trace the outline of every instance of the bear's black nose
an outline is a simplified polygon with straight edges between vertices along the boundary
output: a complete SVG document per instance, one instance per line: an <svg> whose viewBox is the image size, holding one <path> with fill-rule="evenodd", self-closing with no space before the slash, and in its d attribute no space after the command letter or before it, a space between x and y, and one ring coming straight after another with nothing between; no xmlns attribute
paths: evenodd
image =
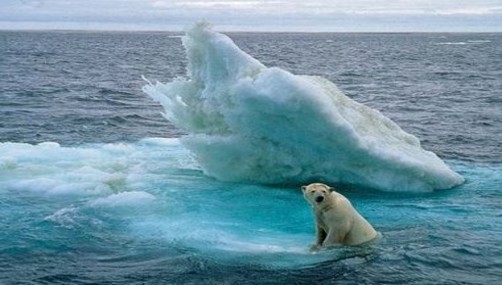
<svg viewBox="0 0 502 285"><path fill-rule="evenodd" d="M315 198L315 201L318 203L322 202L324 199L324 197L323 196L319 196Z"/></svg>

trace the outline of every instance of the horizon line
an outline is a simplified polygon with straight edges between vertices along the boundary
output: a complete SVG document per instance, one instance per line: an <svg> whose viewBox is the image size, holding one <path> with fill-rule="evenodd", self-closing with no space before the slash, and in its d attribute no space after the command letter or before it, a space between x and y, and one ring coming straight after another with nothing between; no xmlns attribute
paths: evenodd
<svg viewBox="0 0 502 285"><path fill-rule="evenodd" d="M368 30L366 31L362 30L358 31L354 30L340 31L334 31L322 30L318 31L310 30L279 30L265 29L249 30L245 29L241 30L235 29L214 29L215 31L223 33L311 33L309 34L319 33L360 34L472 34L476 33L481 34L498 34L502 33L502 30L498 31L474 31L470 30L460 31L453 31L449 30L439 31L407 30L385 31ZM0 31L5 32L23 32L21 31L30 32L132 32L130 33L145 32L172 33L184 33L185 29L138 29L124 29L102 28L6 28L0 27Z"/></svg>

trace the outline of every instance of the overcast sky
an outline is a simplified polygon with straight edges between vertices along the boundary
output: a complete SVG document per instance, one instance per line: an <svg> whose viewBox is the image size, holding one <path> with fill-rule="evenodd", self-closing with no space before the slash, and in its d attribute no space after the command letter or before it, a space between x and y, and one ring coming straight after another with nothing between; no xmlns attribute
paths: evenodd
<svg viewBox="0 0 502 285"><path fill-rule="evenodd" d="M276 0L0 0L0 29L90 29L113 30L180 30L194 21L205 20L213 23L217 30L278 31L390 32L410 31L427 32L449 31L454 32L502 32L502 0Z"/></svg>

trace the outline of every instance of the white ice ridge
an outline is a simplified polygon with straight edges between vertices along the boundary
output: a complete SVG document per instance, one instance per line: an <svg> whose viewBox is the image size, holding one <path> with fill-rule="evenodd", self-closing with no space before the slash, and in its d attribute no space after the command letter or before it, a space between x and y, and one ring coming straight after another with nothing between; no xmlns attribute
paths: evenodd
<svg viewBox="0 0 502 285"><path fill-rule="evenodd" d="M221 180L271 184L305 183L315 181L361 185L387 191L430 191L434 189L447 189L463 183L464 179L452 170L432 152L422 149L417 138L405 132L396 124L378 111L356 102L347 97L332 82L320 77L294 75L279 68L269 68L239 49L229 37L211 30L208 24L198 23L187 30L182 40L188 56L188 79L179 78L167 84L159 83L144 85L144 91L164 106L166 118L179 128L187 132L182 142L194 155L206 174Z"/></svg>

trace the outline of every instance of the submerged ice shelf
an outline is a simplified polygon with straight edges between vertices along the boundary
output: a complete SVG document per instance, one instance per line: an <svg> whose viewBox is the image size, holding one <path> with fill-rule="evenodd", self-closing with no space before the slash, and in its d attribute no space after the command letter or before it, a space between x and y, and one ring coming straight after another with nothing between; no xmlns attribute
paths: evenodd
<svg viewBox="0 0 502 285"><path fill-rule="evenodd" d="M432 152L424 150L416 137L405 132L396 124L378 111L356 102L344 95L332 82L320 77L295 75L278 68L269 68L239 49L228 36L212 31L207 24L199 23L190 28L182 39L188 56L188 79L178 79L166 84L160 83L145 85L144 91L164 106L166 119L189 134L182 138L182 143L191 151L206 174L221 180L270 184L293 183L304 183L315 180L331 183L348 183L388 191L427 191L450 188L463 183L464 179L452 170Z"/></svg>

